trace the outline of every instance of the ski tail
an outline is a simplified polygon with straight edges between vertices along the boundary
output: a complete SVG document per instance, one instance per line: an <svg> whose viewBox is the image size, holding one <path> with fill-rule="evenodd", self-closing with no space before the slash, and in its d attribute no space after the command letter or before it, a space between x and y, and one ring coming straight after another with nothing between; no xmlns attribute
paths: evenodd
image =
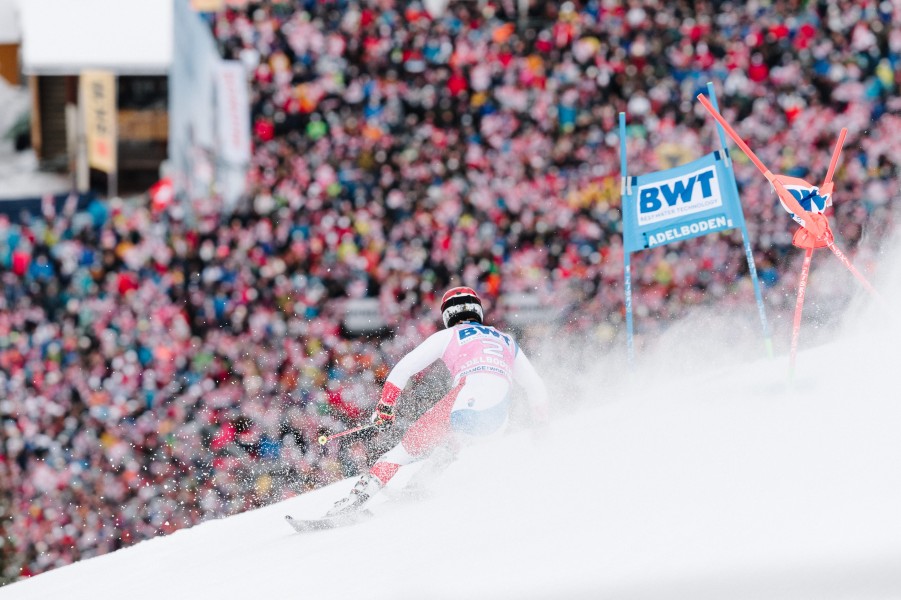
<svg viewBox="0 0 901 600"><path fill-rule="evenodd" d="M288 523L296 532L301 533L332 529L357 524L370 518L375 515L367 509L351 512L333 516L328 516L312 519L301 519L295 518L290 515L286 515L285 518Z"/></svg>

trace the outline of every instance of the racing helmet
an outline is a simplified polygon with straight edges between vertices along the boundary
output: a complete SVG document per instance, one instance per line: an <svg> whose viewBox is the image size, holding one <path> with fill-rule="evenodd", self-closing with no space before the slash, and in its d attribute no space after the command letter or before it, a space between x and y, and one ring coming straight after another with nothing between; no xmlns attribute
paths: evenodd
<svg viewBox="0 0 901 600"><path fill-rule="evenodd" d="M482 324L483 316L481 301L477 293L472 289L468 287L455 287L450 289L444 294L441 304L441 312L444 325L448 328L461 321L468 320L476 321Z"/></svg>

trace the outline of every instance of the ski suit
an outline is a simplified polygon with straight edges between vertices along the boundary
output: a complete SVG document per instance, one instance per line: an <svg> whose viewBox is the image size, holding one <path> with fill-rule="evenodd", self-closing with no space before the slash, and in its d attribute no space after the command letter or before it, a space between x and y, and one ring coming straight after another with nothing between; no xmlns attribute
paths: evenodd
<svg viewBox="0 0 901 600"><path fill-rule="evenodd" d="M398 395L412 377L439 359L448 367L452 378L452 389L410 426L399 443L380 458L369 472L384 484L392 478L399 468L424 456L442 443L502 433L507 424L512 384L517 383L526 390L528 400L534 413L546 415L547 391L543 381L511 335L477 322L462 322L432 335L403 358L391 371L386 381L386 388L395 390Z"/></svg>

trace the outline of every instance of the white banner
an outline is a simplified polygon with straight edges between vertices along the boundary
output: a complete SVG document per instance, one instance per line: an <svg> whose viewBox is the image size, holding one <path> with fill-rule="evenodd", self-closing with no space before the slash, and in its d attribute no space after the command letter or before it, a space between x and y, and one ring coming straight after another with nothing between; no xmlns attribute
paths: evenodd
<svg viewBox="0 0 901 600"><path fill-rule="evenodd" d="M83 71L80 77L81 96L89 165L108 174L117 171L117 119L116 78L113 73L106 71Z"/></svg>
<svg viewBox="0 0 901 600"><path fill-rule="evenodd" d="M192 201L208 197L215 173L209 166L216 146L215 113L212 109L214 105L216 69L220 60L215 40L210 29L199 15L191 10L189 0L173 0L174 9L173 32L173 58L169 79L169 171L177 198L182 201L188 222L195 218Z"/></svg>
<svg viewBox="0 0 901 600"><path fill-rule="evenodd" d="M238 61L222 61L218 67L216 79L216 93L218 148L219 158L230 165L247 165L250 160L250 108L247 79L243 64Z"/></svg>
<svg viewBox="0 0 901 600"><path fill-rule="evenodd" d="M345 312L343 322L344 327L350 334L361 334L377 332L385 328L387 325L381 313L379 301L377 298L361 298L357 299L347 299L345 306Z"/></svg>

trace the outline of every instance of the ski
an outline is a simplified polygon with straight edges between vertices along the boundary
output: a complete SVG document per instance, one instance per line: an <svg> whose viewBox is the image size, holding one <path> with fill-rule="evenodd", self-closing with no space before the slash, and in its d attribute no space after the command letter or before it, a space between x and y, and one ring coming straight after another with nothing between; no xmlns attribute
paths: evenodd
<svg viewBox="0 0 901 600"><path fill-rule="evenodd" d="M297 519L287 514L285 518L291 527L296 531L300 533L337 528L355 524L371 518L374 514L368 510L362 510L354 512L332 516L328 516L312 519Z"/></svg>

